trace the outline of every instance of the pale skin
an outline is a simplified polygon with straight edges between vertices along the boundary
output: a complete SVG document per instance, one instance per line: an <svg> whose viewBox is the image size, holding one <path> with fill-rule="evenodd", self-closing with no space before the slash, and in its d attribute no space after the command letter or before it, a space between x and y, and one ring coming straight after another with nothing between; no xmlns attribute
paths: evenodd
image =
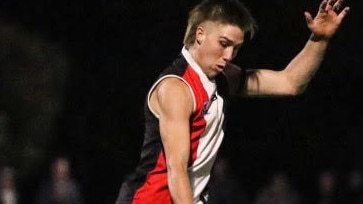
<svg viewBox="0 0 363 204"><path fill-rule="evenodd" d="M255 69L248 74L247 79L246 91L247 95L296 95L303 92L312 77L320 65L328 45L330 39L335 33L349 10L349 6L340 10L343 0L324 0L320 5L319 10L314 19L308 11L304 13L306 19L307 25L311 32L311 36L303 48L288 64L285 68L280 71L276 71L267 69ZM159 124L162 141L165 152L166 158L168 177L168 186L174 204L193 204L192 193L188 176L188 164L190 153L190 133L189 120L193 110L193 97L187 85L177 78L166 78L157 86L151 95L150 100L150 106L156 113L159 117ZM243 30L234 25L224 24L218 22L206 21L198 26L196 33L196 40L188 50L193 58L198 64L206 75L211 79L222 72L226 65L231 62L243 42L244 34Z"/></svg>

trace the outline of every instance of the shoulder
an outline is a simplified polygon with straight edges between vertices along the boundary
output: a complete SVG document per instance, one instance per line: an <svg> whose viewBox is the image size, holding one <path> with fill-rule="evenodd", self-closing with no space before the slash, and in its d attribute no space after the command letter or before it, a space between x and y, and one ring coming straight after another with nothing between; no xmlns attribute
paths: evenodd
<svg viewBox="0 0 363 204"><path fill-rule="evenodd" d="M171 117L178 116L184 116L188 117L193 112L194 106L192 94L187 84L183 80L174 77L170 77L163 80L159 83L155 90L155 96L154 100L156 109L158 114Z"/></svg>
<svg viewBox="0 0 363 204"><path fill-rule="evenodd" d="M159 81L155 86L150 93L149 100L149 105L151 109L155 111L155 114L159 115L166 114L171 115L179 113L181 111L190 115L194 107L193 95L192 94L189 87L183 79L176 77L166 77Z"/></svg>
<svg viewBox="0 0 363 204"><path fill-rule="evenodd" d="M175 77L168 77L160 81L155 90L158 98L168 98L181 99L185 98L186 99L190 97L191 97L191 93L189 87L186 83L186 82L179 78Z"/></svg>

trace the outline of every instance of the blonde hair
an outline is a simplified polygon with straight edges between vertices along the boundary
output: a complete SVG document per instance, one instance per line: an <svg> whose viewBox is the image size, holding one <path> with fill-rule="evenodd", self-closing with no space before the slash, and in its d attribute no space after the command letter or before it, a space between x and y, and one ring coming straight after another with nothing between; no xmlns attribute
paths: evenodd
<svg viewBox="0 0 363 204"><path fill-rule="evenodd" d="M203 0L200 4L196 5L189 13L188 23L185 34L183 43L187 47L191 46L195 42L196 34L196 30L198 26L202 23L206 21L212 21L219 22L223 24L229 24L238 26L242 30L247 34L249 33L251 39L257 30L257 25L255 20L252 16L249 10L245 7L243 3L237 0Z"/></svg>

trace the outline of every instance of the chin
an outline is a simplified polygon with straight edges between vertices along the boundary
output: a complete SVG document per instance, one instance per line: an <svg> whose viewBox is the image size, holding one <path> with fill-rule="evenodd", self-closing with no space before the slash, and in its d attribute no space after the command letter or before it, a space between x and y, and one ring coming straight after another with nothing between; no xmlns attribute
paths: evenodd
<svg viewBox="0 0 363 204"><path fill-rule="evenodd" d="M218 74L222 73L217 71L212 73L211 73L208 75L206 76L210 79L212 79L215 78Z"/></svg>

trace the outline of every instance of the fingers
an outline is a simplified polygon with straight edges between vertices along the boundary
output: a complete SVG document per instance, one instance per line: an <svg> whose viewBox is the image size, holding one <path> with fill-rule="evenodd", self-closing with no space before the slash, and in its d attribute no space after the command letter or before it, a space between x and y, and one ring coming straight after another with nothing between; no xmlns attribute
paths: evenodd
<svg viewBox="0 0 363 204"><path fill-rule="evenodd" d="M332 6L332 9L336 12L338 12L340 9L344 1L345 0L340 0L336 1Z"/></svg>
<svg viewBox="0 0 363 204"><path fill-rule="evenodd" d="M343 2L343 0L325 0L321 3L320 7L320 11L325 12L329 11L330 10L334 10L336 13L338 9L339 9Z"/></svg>
<svg viewBox="0 0 363 204"><path fill-rule="evenodd" d="M349 13L350 9L350 7L346 7L338 14L338 18L341 20Z"/></svg>
<svg viewBox="0 0 363 204"><path fill-rule="evenodd" d="M339 15L337 16L340 21L349 13L350 9L350 7L346 7L342 9L341 8L344 2L344 0L328 0L327 6L325 7L326 11L330 10L333 11Z"/></svg>
<svg viewBox="0 0 363 204"><path fill-rule="evenodd" d="M326 10L326 8L328 4L328 0L323 0L320 5L319 8L319 12L325 12Z"/></svg>
<svg viewBox="0 0 363 204"><path fill-rule="evenodd" d="M322 1L327 3L326 4L322 6L324 7L322 9L326 10L324 11L332 10L337 13L339 13L341 10L341 8L344 2L344 0L328 0L324 1L326 0Z"/></svg>

